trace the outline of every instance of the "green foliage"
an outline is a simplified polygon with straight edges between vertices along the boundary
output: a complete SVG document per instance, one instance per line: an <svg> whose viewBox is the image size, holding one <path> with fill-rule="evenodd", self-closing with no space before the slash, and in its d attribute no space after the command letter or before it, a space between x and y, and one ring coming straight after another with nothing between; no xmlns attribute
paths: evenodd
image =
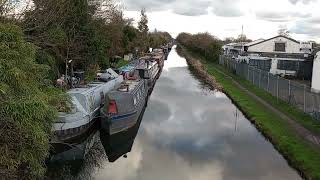
<svg viewBox="0 0 320 180"><path fill-rule="evenodd" d="M88 0L33 0L33 8L23 13L24 17L20 19L9 19L0 13L0 22L12 23L10 24L0 24L0 133L1 137L0 143L0 166L0 174L4 173L7 179L13 179L19 176L28 179L41 178L45 170L43 163L48 154L49 145L50 129L58 111L70 112L70 100L66 93L53 87L51 82L65 72L65 61L72 59L75 69L85 69L86 81L93 80L100 68L105 69L109 67L109 60L116 55L120 56L134 51L135 47L146 50L149 43L157 46L166 41L170 35L163 33L153 34L150 43L148 37L148 19L143 9L139 29L134 27L131 20L124 18L122 9L114 1ZM120 61L118 66L123 66L128 62ZM18 27L12 24L19 24L23 30Z"/></svg>
<svg viewBox="0 0 320 180"><path fill-rule="evenodd" d="M97 64L92 64L88 66L85 72L85 80L86 82L90 82L94 80L95 80L97 74L100 70L100 66Z"/></svg>
<svg viewBox="0 0 320 180"><path fill-rule="evenodd" d="M139 22L138 23L138 27L139 31L141 34L146 36L149 30L148 25L148 18L146 14L146 10L144 9L142 9L141 12L140 18L141 18Z"/></svg>
<svg viewBox="0 0 320 180"><path fill-rule="evenodd" d="M124 66L130 63L128 62L130 61L126 61L123 59L121 59L117 62L116 67L117 68L119 68Z"/></svg>
<svg viewBox="0 0 320 180"><path fill-rule="evenodd" d="M36 61L38 64L42 64L46 65L50 67L47 74L45 74L45 78L47 78L53 81L57 79L58 78L59 70L54 57L45 51L40 49L37 49L36 54Z"/></svg>
<svg viewBox="0 0 320 180"><path fill-rule="evenodd" d="M149 33L149 47L156 48L160 47L161 46L169 43L172 39L171 35L167 32L163 32L155 31L151 33Z"/></svg>
<svg viewBox="0 0 320 180"><path fill-rule="evenodd" d="M43 163L48 154L49 140L51 124L56 118L56 110L55 105L60 104L60 97L67 97L49 85L52 83L46 78L49 67L43 64L36 64L35 57L36 48L31 44L24 41L22 32L19 27L7 24L0 24L0 103L0 125L1 129L0 133L1 137L0 142L0 171L5 172L5 178L13 178L17 176L22 176L29 179L40 177L44 174L45 169Z"/></svg>
<svg viewBox="0 0 320 180"><path fill-rule="evenodd" d="M145 9L142 9L141 12L140 17L140 21L138 22L139 38L139 45L141 53L143 53L147 51L148 47L148 30L149 32L148 23L148 17L147 17Z"/></svg>
<svg viewBox="0 0 320 180"><path fill-rule="evenodd" d="M205 58L211 61L218 61L219 55L221 54L222 50L222 41L215 37L207 33L201 33L193 35L186 33L180 33L177 38L177 40L180 44L189 49L193 52L203 55Z"/></svg>

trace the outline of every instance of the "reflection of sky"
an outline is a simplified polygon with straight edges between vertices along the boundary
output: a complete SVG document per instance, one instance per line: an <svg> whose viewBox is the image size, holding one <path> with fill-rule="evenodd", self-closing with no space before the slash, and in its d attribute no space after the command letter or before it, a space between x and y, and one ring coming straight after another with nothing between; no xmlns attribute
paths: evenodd
<svg viewBox="0 0 320 180"><path fill-rule="evenodd" d="M175 179L220 180L239 179L243 180L288 179L292 180L300 178L295 171L291 169L279 154L244 117L224 94L220 92L203 93L204 90L199 88L199 82L191 74L184 59L180 58L173 49L165 65L165 69L157 83L149 102L136 140L132 150L127 159L121 158L114 163L105 162L104 168L96 170L95 179L132 180L160 180Z"/></svg>

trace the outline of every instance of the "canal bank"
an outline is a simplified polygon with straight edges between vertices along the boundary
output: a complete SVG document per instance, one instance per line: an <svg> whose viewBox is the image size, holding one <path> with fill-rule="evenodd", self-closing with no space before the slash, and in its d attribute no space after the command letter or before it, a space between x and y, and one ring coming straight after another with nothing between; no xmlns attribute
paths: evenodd
<svg viewBox="0 0 320 180"><path fill-rule="evenodd" d="M223 73L216 68L214 63L210 63L204 60L201 60L205 66L206 69L209 74L214 76L223 87L223 91L229 96L242 112L244 112L248 118L274 145L281 154L287 159L291 166L298 170L301 174L301 175L307 179L320 179L320 152L318 147L306 140L298 134L289 122L285 120L278 114L272 111L261 102L251 96L249 91L236 85L236 84L226 72ZM184 49L180 48L179 50L180 54L187 58L188 61L192 61L195 57ZM195 59L202 59L198 57Z"/></svg>
<svg viewBox="0 0 320 180"><path fill-rule="evenodd" d="M298 173L288 165L286 161L246 118L226 95L207 86L191 71L184 58L180 57L173 49L165 63L162 74L157 83L151 96L136 137L132 137L134 142L131 150L125 158L121 158L112 163L108 161L104 152L100 150L101 146L99 139L86 158L82 167L77 169L78 163L71 167L71 172L67 169L62 173L66 178L59 179L90 179L99 180L110 179L117 180L184 179L189 180L198 179L203 180L207 179L220 180L228 179L245 180L265 180L269 179L296 180L301 179ZM60 177L55 169L49 172L55 177ZM77 172L72 171L74 168Z"/></svg>

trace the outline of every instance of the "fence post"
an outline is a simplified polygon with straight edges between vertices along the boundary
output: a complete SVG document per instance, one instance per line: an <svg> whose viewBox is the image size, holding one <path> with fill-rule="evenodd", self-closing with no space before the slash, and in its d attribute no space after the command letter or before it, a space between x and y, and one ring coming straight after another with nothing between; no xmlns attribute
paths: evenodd
<svg viewBox="0 0 320 180"><path fill-rule="evenodd" d="M306 85L304 85L304 112L306 112Z"/></svg>
<svg viewBox="0 0 320 180"><path fill-rule="evenodd" d="M289 94L288 99L289 104L291 101L291 80L289 80L288 85L288 96Z"/></svg>
<svg viewBox="0 0 320 180"><path fill-rule="evenodd" d="M250 81L249 72L249 67L251 66L247 65L247 80Z"/></svg>
<svg viewBox="0 0 320 180"><path fill-rule="evenodd" d="M279 76L277 76L277 101L279 98Z"/></svg>
<svg viewBox="0 0 320 180"><path fill-rule="evenodd" d="M255 75L254 70L256 68L253 68L252 75L253 78L252 83L254 84L255 81L253 80L255 80L254 75Z"/></svg>
<svg viewBox="0 0 320 180"><path fill-rule="evenodd" d="M259 88L261 88L261 73L262 73L261 69L259 69Z"/></svg>
<svg viewBox="0 0 320 180"><path fill-rule="evenodd" d="M267 74L268 74L268 79L267 90L269 93L269 87L270 81L269 77L270 79L269 75L269 71Z"/></svg>

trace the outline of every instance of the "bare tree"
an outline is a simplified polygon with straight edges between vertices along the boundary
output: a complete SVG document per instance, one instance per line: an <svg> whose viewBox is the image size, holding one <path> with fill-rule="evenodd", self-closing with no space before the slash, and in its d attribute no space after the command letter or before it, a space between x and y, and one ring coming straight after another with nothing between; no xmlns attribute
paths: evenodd
<svg viewBox="0 0 320 180"><path fill-rule="evenodd" d="M278 31L278 34L283 36L290 37L290 31L286 28L288 27L280 27Z"/></svg>

